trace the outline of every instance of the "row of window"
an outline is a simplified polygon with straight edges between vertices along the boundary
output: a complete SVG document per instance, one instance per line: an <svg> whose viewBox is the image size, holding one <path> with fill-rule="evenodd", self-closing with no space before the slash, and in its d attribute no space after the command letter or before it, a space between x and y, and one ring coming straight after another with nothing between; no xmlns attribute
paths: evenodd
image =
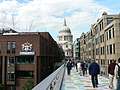
<svg viewBox="0 0 120 90"><path fill-rule="evenodd" d="M64 40L67 41L72 41L72 36L64 36ZM59 41L62 41L62 36L59 36Z"/></svg>
<svg viewBox="0 0 120 90"><path fill-rule="evenodd" d="M108 52L105 53L109 54L115 54L115 44L111 44L106 46L106 51ZM105 51L104 45L103 47L99 48L101 49L97 48L96 51L96 55L99 55L99 50L102 52L100 53L101 55L106 54L104 53Z"/></svg>
<svg viewBox="0 0 120 90"><path fill-rule="evenodd" d="M33 72L31 71L16 71L16 73L8 73L7 76L7 80L12 81L16 80L15 79L15 75L17 79L18 78L32 78L33 76Z"/></svg>
<svg viewBox="0 0 120 90"><path fill-rule="evenodd" d="M103 30L103 21L101 21L95 28L96 33L97 33L102 30ZM113 20L113 19L114 18L110 17L108 18L107 19L107 25L111 23Z"/></svg>
<svg viewBox="0 0 120 90"><path fill-rule="evenodd" d="M115 60L113 59L107 61L109 62L105 62L108 60L102 59L100 60L101 64L101 65L105 65L108 64L109 65L111 60Z"/></svg>
<svg viewBox="0 0 120 90"><path fill-rule="evenodd" d="M28 57L24 56L22 56L18 57L14 58L16 57L9 57L8 60L8 64L16 64L14 63L19 64L33 64L34 62L34 56L26 56Z"/></svg>
<svg viewBox="0 0 120 90"><path fill-rule="evenodd" d="M106 40L108 40L112 38L114 38L115 34L114 32L114 28L109 29L106 33ZM104 42L105 38L104 39L104 34L103 34L99 36L101 37L99 38L98 36L95 40L97 46L98 43L99 45L99 39L100 39L100 43Z"/></svg>

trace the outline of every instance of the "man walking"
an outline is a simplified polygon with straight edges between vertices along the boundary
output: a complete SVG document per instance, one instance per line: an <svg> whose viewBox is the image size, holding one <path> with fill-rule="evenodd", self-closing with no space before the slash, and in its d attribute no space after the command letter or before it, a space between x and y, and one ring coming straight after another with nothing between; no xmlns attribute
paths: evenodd
<svg viewBox="0 0 120 90"><path fill-rule="evenodd" d="M115 69L115 78L117 79L116 82L117 83L115 89L116 90L120 90L120 57L118 60L118 64L116 64Z"/></svg>
<svg viewBox="0 0 120 90"><path fill-rule="evenodd" d="M70 59L67 63L67 72L69 76L72 68L72 63Z"/></svg>
<svg viewBox="0 0 120 90"><path fill-rule="evenodd" d="M98 74L100 74L100 68L99 64L94 61L96 60L93 60L89 67L89 74L91 75L91 79L93 87L94 88L98 87Z"/></svg>
<svg viewBox="0 0 120 90"><path fill-rule="evenodd" d="M110 60L110 65L109 63L108 68L109 80L109 88L112 89L114 88L113 82L114 80L114 70L116 65L116 61L114 60Z"/></svg>

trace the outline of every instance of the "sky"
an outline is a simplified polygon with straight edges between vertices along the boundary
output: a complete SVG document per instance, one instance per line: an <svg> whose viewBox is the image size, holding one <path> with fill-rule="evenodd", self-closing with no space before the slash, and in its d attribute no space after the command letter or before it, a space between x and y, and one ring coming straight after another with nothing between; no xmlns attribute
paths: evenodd
<svg viewBox="0 0 120 90"><path fill-rule="evenodd" d="M102 13L105 11L109 14L118 14L120 13L119 8L120 10L120 0L0 0L0 27L4 27L9 26L7 27L12 27L16 30L22 32L49 32L56 41L58 40L58 33L61 29L62 30L64 19L65 17L66 19L68 28L69 26L71 30L71 31L73 35L74 39L79 38L82 32L88 32L90 29L91 24L94 24L97 20L97 19L101 17Z"/></svg>

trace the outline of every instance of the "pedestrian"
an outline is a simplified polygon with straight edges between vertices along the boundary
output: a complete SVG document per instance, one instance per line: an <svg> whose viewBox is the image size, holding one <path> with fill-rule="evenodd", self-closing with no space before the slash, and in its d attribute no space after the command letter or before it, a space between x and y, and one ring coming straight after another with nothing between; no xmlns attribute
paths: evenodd
<svg viewBox="0 0 120 90"><path fill-rule="evenodd" d="M72 68L72 63L70 59L67 63L67 73L69 76Z"/></svg>
<svg viewBox="0 0 120 90"><path fill-rule="evenodd" d="M87 75L88 65L87 61L86 63L85 61L84 69L85 71L86 76Z"/></svg>
<svg viewBox="0 0 120 90"><path fill-rule="evenodd" d="M85 73L85 62L82 62L81 65L82 74L84 77Z"/></svg>
<svg viewBox="0 0 120 90"><path fill-rule="evenodd" d="M78 64L76 60L74 62L77 73L78 71L78 65L76 64Z"/></svg>
<svg viewBox="0 0 120 90"><path fill-rule="evenodd" d="M120 59L119 57L118 62L115 67L115 71L116 83L115 82L116 85L115 90L120 90Z"/></svg>
<svg viewBox="0 0 120 90"><path fill-rule="evenodd" d="M112 89L114 88L113 82L114 80L114 72L116 64L116 61L114 60L110 60L110 65L109 63L108 68L109 80L109 88Z"/></svg>
<svg viewBox="0 0 120 90"><path fill-rule="evenodd" d="M91 79L93 87L94 88L98 87L98 74L100 74L100 68L99 64L94 61L96 60L93 60L89 67L89 74L91 75Z"/></svg>

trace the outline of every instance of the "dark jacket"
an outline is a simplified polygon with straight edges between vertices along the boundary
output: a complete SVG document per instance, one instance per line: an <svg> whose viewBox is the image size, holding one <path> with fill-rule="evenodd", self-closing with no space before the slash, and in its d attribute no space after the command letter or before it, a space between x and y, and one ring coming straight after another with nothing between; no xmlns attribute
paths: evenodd
<svg viewBox="0 0 120 90"><path fill-rule="evenodd" d="M111 63L110 65L109 63L108 69L108 73L112 75L114 75L114 71L116 64L117 63Z"/></svg>
<svg viewBox="0 0 120 90"><path fill-rule="evenodd" d="M72 66L72 64L73 63L69 62L67 64L67 69L70 70L71 70Z"/></svg>
<svg viewBox="0 0 120 90"><path fill-rule="evenodd" d="M98 64L95 62L93 62L89 67L89 74L91 75L95 75L100 74L100 68L99 64Z"/></svg>

